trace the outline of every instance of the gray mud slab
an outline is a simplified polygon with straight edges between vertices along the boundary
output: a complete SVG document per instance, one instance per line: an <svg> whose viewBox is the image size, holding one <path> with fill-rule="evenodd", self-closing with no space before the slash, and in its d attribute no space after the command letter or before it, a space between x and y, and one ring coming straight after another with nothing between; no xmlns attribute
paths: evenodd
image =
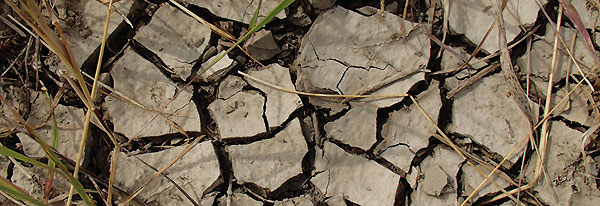
<svg viewBox="0 0 600 206"><path fill-rule="evenodd" d="M529 134L529 124L524 114L519 109L515 102L507 95L508 91L508 87L504 78L501 74L496 74L482 79L457 94L453 104L452 113L452 123L450 130L469 137L478 143L483 145L491 151L498 153L504 157L525 137ZM518 155L513 155L508 159L512 161L517 159ZM518 154L522 153L523 147L514 152Z"/></svg>
<svg viewBox="0 0 600 206"><path fill-rule="evenodd" d="M597 181L592 177L598 175L598 168L597 161L589 157L582 161L581 152L582 150L581 133L570 128L561 122L553 121L550 125L550 136L548 143L547 157L545 167L551 186L547 184L546 180L540 179L539 183L534 188L544 203L552 205L595 205L600 199L600 192L597 186ZM531 159L526 172L526 176L531 180L535 175L538 158L535 156ZM553 191L557 194L558 200L554 198Z"/></svg>
<svg viewBox="0 0 600 206"><path fill-rule="evenodd" d="M400 110L391 113L382 128L381 134L385 141L380 145L378 145L378 150L383 151L381 156L400 168L406 172L410 167L410 163L415 154L420 150L428 146L429 140L436 132L436 128L428 121L422 112L413 104ZM434 120L438 119L440 109L442 105L439 88L439 84L437 81L430 84L429 89L418 95L416 99L421 107L426 111L428 116Z"/></svg>
<svg viewBox="0 0 600 206"><path fill-rule="evenodd" d="M448 23L451 31L459 34L463 34L475 45L479 44L490 27L496 21L496 9L493 2L489 1L479 1L475 2L464 0L448 1L449 5L445 6L448 17ZM523 0L508 1L506 8L503 12L504 22L507 42L510 42L521 32L520 25L530 25L536 21L539 7L535 1ZM496 25L491 31L487 38L482 45L482 49L490 53L498 52L498 30ZM546 0L541 0L541 4L545 4Z"/></svg>
<svg viewBox="0 0 600 206"><path fill-rule="evenodd" d="M69 26L63 27L64 30L76 62L82 64L95 49L100 46L103 34L107 7L96 1L68 1L67 5L64 4L65 0L57 2L58 16L69 20ZM107 31L109 36L123 20L124 18L114 12L111 16ZM134 1L121 1L113 5L123 14L127 15ZM63 68L62 63L57 63L55 69Z"/></svg>
<svg viewBox="0 0 600 206"><path fill-rule="evenodd" d="M255 91L242 91L225 100L221 99L216 100L208 106L208 109L215 121L221 138L246 137L250 137L260 133L266 132L266 126L263 117L263 110L265 99L261 94Z"/></svg>
<svg viewBox="0 0 600 206"><path fill-rule="evenodd" d="M166 5L160 7L153 16L149 24L140 29L134 38L153 52L160 57L161 60L181 79L185 80L191 75L191 71L194 61L200 57L207 46L210 39L211 29L178 10L177 8Z"/></svg>
<svg viewBox="0 0 600 206"><path fill-rule="evenodd" d="M57 138L57 151L64 155L72 160L77 160L79 148L83 132L85 117L85 113L82 109L74 107L61 105L57 105L54 109L54 117L56 120L56 125L59 132ZM51 144L52 140L52 136L53 124L50 115L51 115L49 105L50 103L46 95L42 93L37 93L37 95L34 94L35 102L31 105L32 111L27 121L30 124L40 128L34 130L40 138L48 144ZM27 134L19 133L17 135L23 146L24 153L29 157L38 158L46 157L46 155L39 143ZM89 139L87 143L89 144Z"/></svg>
<svg viewBox="0 0 600 206"><path fill-rule="evenodd" d="M333 138L351 146L359 148L367 151L376 141L375 134L376 136L376 122L377 108L370 105L358 105L358 104L350 109L345 115L338 119L325 125L325 130L329 138Z"/></svg>
<svg viewBox="0 0 600 206"><path fill-rule="evenodd" d="M382 81L400 72L413 69L424 68L427 64L429 56L429 41L425 34L425 25L419 25L406 21L395 15L384 15L380 22L378 16L367 17L341 7L334 7L333 9L326 11L319 16L301 42L300 55L296 60L298 75L297 85L299 90L306 91L329 91L341 94L357 94L358 90L369 86L376 82ZM397 86L389 91L376 94L403 94L417 82L423 80L424 76L423 72L415 72L403 80L394 82L390 87ZM388 106L400 100L396 99L389 99L377 104L381 107ZM327 107L327 104L320 104L321 107ZM402 28L398 27L398 22L402 24ZM379 31L374 34L370 31Z"/></svg>
<svg viewBox="0 0 600 206"><path fill-rule="evenodd" d="M396 174L375 162L367 159L363 157L350 154L334 144L326 141L322 150L317 150L317 155L315 159L315 167L314 176L310 181L327 197L343 194L344 198L360 205L392 205L395 200L395 195L400 179L400 175Z"/></svg>
<svg viewBox="0 0 600 206"><path fill-rule="evenodd" d="M239 183L254 183L271 191L273 191L281 186L284 182L293 177L302 173L302 161L308 150L301 129L299 119L294 119L281 131L272 138L258 141L245 145L235 145L229 146L230 155L232 163L234 175Z"/></svg>
<svg viewBox="0 0 600 206"><path fill-rule="evenodd" d="M455 205L460 204L457 200L457 195L459 190L457 177L460 166L463 161L461 157L450 148L446 147L436 147L433 152L432 156L427 157L420 165L418 168L413 168L407 177L407 181L412 182L414 181L411 186L415 189L411 195L412 204L423 205Z"/></svg>
<svg viewBox="0 0 600 206"><path fill-rule="evenodd" d="M276 127L280 125L289 118L290 114L297 109L302 106L301 98L296 94L282 91L271 87L259 82L247 78L248 83L252 86L257 88L266 94L266 108L265 114L269 127ZM257 71L253 70L247 74L259 79L268 81L268 82L287 89L296 90L291 79L289 69L276 64L271 64L262 69Z"/></svg>
<svg viewBox="0 0 600 206"><path fill-rule="evenodd" d="M189 88L179 94L177 98L173 99L175 95L181 88L166 77L152 64L141 57L131 50L126 50L126 54L114 65L111 74L115 83L114 89L120 92L136 102L136 103L126 100L117 96L110 96L106 98L104 106L110 119L114 125L114 131L120 133L129 138L136 138L148 136L156 136L175 133L182 131L200 131L200 118L196 106L192 100L192 93Z"/></svg>
<svg viewBox="0 0 600 206"><path fill-rule="evenodd" d="M214 148L210 142L206 141L194 146L189 152L163 173L173 180L187 192L197 202L205 201L204 196L207 189L216 181L220 174L219 166ZM134 191L144 184L156 172L143 163L145 162L155 168L160 169L172 161L187 145L169 149L154 153L141 154L136 157L121 153L118 160L115 184L130 191ZM162 176L159 176L143 189L137 198L150 205L193 205L169 180Z"/></svg>
<svg viewBox="0 0 600 206"><path fill-rule="evenodd" d="M185 0L185 2L199 6L207 9L217 16L228 19L244 23L249 24L255 12L259 2L254 0L222 0L218 1L210 0ZM261 6L259 10L257 22L259 22L273 9L280 3L280 1L274 0L263 0ZM285 18L285 12L282 12L276 15L277 18L281 19Z"/></svg>

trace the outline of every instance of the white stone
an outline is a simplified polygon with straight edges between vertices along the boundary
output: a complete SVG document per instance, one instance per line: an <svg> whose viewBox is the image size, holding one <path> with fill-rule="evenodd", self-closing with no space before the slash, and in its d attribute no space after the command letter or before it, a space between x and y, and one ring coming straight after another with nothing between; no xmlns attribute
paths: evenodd
<svg viewBox="0 0 600 206"><path fill-rule="evenodd" d="M54 113L57 123L58 134L57 139L57 150L64 155L72 160L76 160L77 158L80 143L84 126L85 114L83 110L75 107L59 105L54 109ZM42 126L34 131L46 144L51 145L52 141L52 122L49 105L50 103L46 95L42 93L38 93L37 98L31 106L31 113L26 121L31 125L35 127ZM23 133L18 133L17 135L22 143L24 152L28 157L37 158L48 157L38 142L28 135Z"/></svg>
<svg viewBox="0 0 600 206"><path fill-rule="evenodd" d="M185 80L190 76L193 62L199 58L206 47L210 38L211 32L209 28L175 8L167 5L163 5L157 10L149 24L141 28L136 34L135 39L158 55L180 78Z"/></svg>
<svg viewBox="0 0 600 206"><path fill-rule="evenodd" d="M429 40L425 34L425 26L406 21L396 15L386 15L380 20L379 16L373 16L367 17L341 7L336 7L321 14L301 42L300 54L296 61L298 73L299 90L308 91L318 91L327 90L337 92L341 94L355 94L357 90L383 80L404 70L422 68L426 67L429 56ZM425 76L421 73L417 73L395 82L396 86L388 91L394 94L403 94L418 81L422 81ZM390 102L384 102L380 107L387 106ZM398 21L403 24L402 31L398 25ZM395 98L394 103L400 100Z"/></svg>
<svg viewBox="0 0 600 206"><path fill-rule="evenodd" d="M219 166L216 154L211 143L206 141L194 146L189 152L163 173L173 180L187 192L197 203L204 199L205 190L216 181L220 174ZM128 157L123 153L120 154L118 161L115 179L116 186L122 187L129 191L134 191L144 184L155 172L138 159L140 159L157 169L159 169L168 164L188 145L173 148L154 153L150 153L138 155L138 158L132 156ZM169 181L164 176L158 176L139 193L138 198L147 204L154 205L192 205L190 201Z"/></svg>
<svg viewBox="0 0 600 206"><path fill-rule="evenodd" d="M302 160L308 151L306 143L303 136L299 120L296 118L289 123L286 128L278 133L272 138L259 141L244 145L235 145L229 146L230 154L234 175L238 182L243 183L252 182L271 191L273 191L280 187L285 181L297 175L302 173Z"/></svg>
<svg viewBox="0 0 600 206"><path fill-rule="evenodd" d="M400 175L394 173L375 162L362 157L349 154L334 144L329 142L325 142L322 150L316 150L315 167L315 175L310 181L327 197L343 194L345 199L360 205L394 205L396 191L400 179Z"/></svg>
<svg viewBox="0 0 600 206"><path fill-rule="evenodd" d="M479 44L490 27L496 21L496 8L494 3L490 1L479 1L475 2L466 0L455 0L449 1L449 6L443 8L449 8L448 13L448 23L451 30L459 34L463 34L475 44ZM539 8L535 1L525 0L508 1L506 8L503 12L504 24L507 42L511 42L521 31L519 25L527 25L532 24L536 21ZM489 35L482 45L482 49L490 53L494 53L499 49L498 42L499 37L498 32L498 24L496 23L495 27L491 30ZM541 4L545 4L546 0L541 0Z"/></svg>
<svg viewBox="0 0 600 206"><path fill-rule="evenodd" d="M351 146L360 148L367 151L376 141L376 126L377 108L367 104L355 104L347 113L338 119L325 125L325 130L329 138L333 138Z"/></svg>
<svg viewBox="0 0 600 206"><path fill-rule="evenodd" d="M196 106L191 100L192 96L191 87L185 90L173 101L174 93L169 91L174 90L179 91L179 87L167 78L152 64L128 49L125 54L113 67L111 71L115 84L113 88L148 108L144 109L129 102L110 96L105 99L105 107L108 115L112 121L115 131L124 135L129 138L136 138L146 136L155 136L180 132L177 128L174 128L170 122L174 122L181 128L186 131L201 131L201 121ZM168 102L171 102L165 108L164 105Z"/></svg>
<svg viewBox="0 0 600 206"><path fill-rule="evenodd" d="M242 91L225 100L218 99L209 105L208 109L217 124L219 133L221 138L242 137L249 137L266 131L266 127L264 123L263 115L264 97L256 91Z"/></svg>
<svg viewBox="0 0 600 206"><path fill-rule="evenodd" d="M296 94L282 91L271 87L251 79L246 79L250 85L259 89L266 94L266 109L265 114L269 127L276 127L282 124L285 120L289 118L290 114L297 109L302 106L301 98ZM290 90L296 90L291 80L289 69L282 67L278 64L272 64L259 71L250 71L249 75L261 80L271 83Z"/></svg>
<svg viewBox="0 0 600 206"><path fill-rule="evenodd" d="M214 82L218 80L222 77L237 64L234 60L230 59L227 54L224 53L227 51L221 51L220 53L212 57L208 60L202 64L202 66L198 72L202 72L201 71L206 69L211 64L218 59L218 57L224 54L225 54L222 59L221 59L217 62L205 72L201 75L201 79L205 81L212 82Z"/></svg>
<svg viewBox="0 0 600 206"><path fill-rule="evenodd" d="M481 79L457 94L452 109L452 124L449 129L451 131L466 135L475 141L487 147L493 152L505 156L525 137L529 134L529 124L524 114L520 110L515 101L508 96L508 86L502 74L496 74L491 76ZM511 161L518 159L519 155L513 155L508 159ZM523 149L523 146L514 152L520 154Z"/></svg>
<svg viewBox="0 0 600 206"><path fill-rule="evenodd" d="M218 90L217 97L220 99L228 99L232 96L241 91L243 87L247 85L247 83L239 77L235 76L228 76L220 82Z"/></svg>
<svg viewBox="0 0 600 206"><path fill-rule="evenodd" d="M582 133L567 127L563 122L553 121L550 126L550 133L548 143L548 148L546 152L545 169L549 177L552 184L552 188L549 187L545 180L540 180L534 188L544 202L550 205L595 205L600 199L600 192L596 185L596 180L587 175L597 176L597 169L595 171L585 170L585 166L581 160L581 139ZM536 155L533 155L528 167L527 174L529 180L533 179L535 169L538 159ZM597 168L597 164L591 157L585 160L593 164L593 168ZM557 193L558 199L558 203L554 197L551 190Z"/></svg>
<svg viewBox="0 0 600 206"><path fill-rule="evenodd" d="M208 9L209 11L217 16L241 22L247 24L249 24L258 6L259 1L253 0L223 0L219 1L209 0L186 0L186 2ZM260 8L257 23L261 21L264 17L280 3L280 1L274 0L263 0ZM283 10L275 16L280 19L285 18L285 13Z"/></svg>

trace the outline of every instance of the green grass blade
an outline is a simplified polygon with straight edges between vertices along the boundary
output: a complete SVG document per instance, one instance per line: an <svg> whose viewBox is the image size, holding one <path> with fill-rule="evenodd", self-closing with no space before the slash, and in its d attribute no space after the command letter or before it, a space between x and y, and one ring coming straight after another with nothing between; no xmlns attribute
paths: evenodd
<svg viewBox="0 0 600 206"><path fill-rule="evenodd" d="M49 159L56 163L59 167L60 174L64 177L73 185L75 189L86 203L88 205L95 205L91 201L89 197L85 192L82 184L70 174L63 163L59 160L57 158L54 154L50 155L47 155L51 157ZM0 146L0 155L8 156L22 161L27 162L35 166L36 166L52 170L56 169L51 167L46 164L40 162L36 160L14 151L1 145Z"/></svg>
<svg viewBox="0 0 600 206"><path fill-rule="evenodd" d="M58 167L61 175L66 178L74 187L77 192L87 205L95 205L91 200L85 191L81 183L70 174L65 165L61 162L53 151L55 151L47 145L44 140L40 138L34 130L32 126L28 124L18 112L8 103L4 97L0 93L0 102L6 105L8 105L7 109L14 114L18 121L26 130L25 132L30 136L35 139L38 144L42 147L42 149L46 154L49 160L53 161ZM45 168L49 168L47 165L18 153L11 150L1 145L0 150L0 154L6 153L7 154L12 155L17 159L22 159L22 161L30 161L36 166Z"/></svg>
<svg viewBox="0 0 600 206"><path fill-rule="evenodd" d="M253 27L244 35L233 45L227 50L222 54L213 62L196 75L196 77L200 76L201 75L209 69L219 61L228 53L243 42L245 40L272 20L276 15L296 0L284 0L276 7L267 14L258 24Z"/></svg>
<svg viewBox="0 0 600 206"><path fill-rule="evenodd" d="M259 0L258 6L255 11L249 25L249 28L253 28L254 27L256 23L258 18L259 12L260 9L262 4L262 0Z"/></svg>
<svg viewBox="0 0 600 206"><path fill-rule="evenodd" d="M42 206L47 205L35 199L21 189L17 186L3 177L0 177L0 190L20 200L32 203L36 205Z"/></svg>
<svg viewBox="0 0 600 206"><path fill-rule="evenodd" d="M28 157L3 146L4 145L0 145L0 155L11 157L15 158L15 159L19 160L32 164L32 165L44 168L48 168L48 165L47 165L36 160Z"/></svg>

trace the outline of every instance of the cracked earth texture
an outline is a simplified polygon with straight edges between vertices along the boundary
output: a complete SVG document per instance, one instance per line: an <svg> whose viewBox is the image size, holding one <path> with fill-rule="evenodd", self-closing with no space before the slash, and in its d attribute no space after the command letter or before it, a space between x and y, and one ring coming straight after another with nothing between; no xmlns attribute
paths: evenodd
<svg viewBox="0 0 600 206"><path fill-rule="evenodd" d="M103 70L103 82L115 89L99 97L100 112L118 136L123 149L116 166L116 204L138 188L158 169L167 164L196 138L203 138L185 156L141 191L131 204L143 205L459 205L480 184L490 170L509 154L529 132L529 122L510 95L510 89L499 65L498 29L494 28L476 55L463 70L459 70L496 18L493 1L439 1L434 8L424 1L409 1L407 18L402 19L405 1L385 1L385 13L379 9L381 1L298 0L248 40L243 47L266 67L262 67L237 48L184 89L184 85L233 44L167 1L122 0L115 7L132 21L131 27L119 15L112 15ZM521 203L532 205L592 205L600 201L597 135L585 142L581 141L582 133L597 123L596 94L585 89L576 90L552 118L545 177L535 186L519 194ZM510 0L504 13L506 37L511 46L511 57L531 106L540 117L547 94L546 90L555 31L534 1ZM57 11L64 21L67 36L83 71L92 74L98 59L105 7L96 1L67 0L57 4ZM178 0L190 11L237 37L245 33L259 2L248 0ZM478 205L534 179L538 157L530 145L518 148L493 178L495 184L485 183L467 204ZM75 138L59 140L59 152L72 159L76 158L84 113L83 106L67 94L55 109L62 135ZM99 128L92 128L83 163L84 176L91 175L106 190L112 148ZM52 128L43 125L48 112L46 96L39 92L24 93L21 87L3 87L2 93L10 102L26 106L27 122L41 126L36 131L48 137ZM0 157L1 174L37 198L43 199L43 171L33 167L18 168L5 157ZM305 92L331 94L413 95L432 122L427 119L416 104L407 97L376 99L347 99L306 96L282 91L242 75L238 71L287 89ZM563 98L581 75L562 52L554 84L554 98ZM572 0L598 47L600 37L598 11L584 0ZM579 37L573 51L584 73L592 73L594 83L599 82L593 70L594 60ZM25 134L17 134L21 151L30 157L43 158L42 150ZM477 167L467 163L453 148L436 138L441 135L432 124L438 126ZM51 54L44 63L54 76L63 67ZM259 11L259 21L280 1L264 0ZM571 24L564 24L561 32L565 42L570 42L576 31ZM58 181L54 186L53 198L68 192L68 183ZM557 2L541 0L543 8L552 16L557 14ZM490 203L494 205L513 205L518 203L506 197ZM528 41L520 41L532 30L531 54L527 53ZM445 40L448 48L442 49L429 35ZM12 204L8 199L0 195L0 203ZM8 122L0 118L0 126L9 127ZM448 21L448 33L444 33L444 20ZM99 205L101 196L93 195Z"/></svg>

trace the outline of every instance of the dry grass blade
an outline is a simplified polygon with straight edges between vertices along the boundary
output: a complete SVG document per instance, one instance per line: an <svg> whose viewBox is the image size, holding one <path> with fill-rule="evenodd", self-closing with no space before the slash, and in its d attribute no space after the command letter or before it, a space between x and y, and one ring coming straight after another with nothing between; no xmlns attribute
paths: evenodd
<svg viewBox="0 0 600 206"><path fill-rule="evenodd" d="M562 14L563 10L562 7L559 7L556 28L551 66L549 73L549 77L547 91L547 95L544 110L544 115L547 115L550 111L551 106L552 108L552 95L554 79L554 74L557 66L558 54L558 49L560 34L560 26L562 18ZM548 141L549 137L549 133L548 128L549 128L549 124L548 120L544 120L542 125L540 138L539 147L537 151L540 155L539 161L537 162L536 169L536 173L533 182L536 182L542 174L541 171L545 171L545 165L544 161L546 156L547 146ZM558 196L556 194L553 190L551 185L548 180L548 183L553 193L555 199L558 200ZM547 174L545 179L548 179Z"/></svg>
<svg viewBox="0 0 600 206"><path fill-rule="evenodd" d="M516 73L511 62L510 55L507 44L506 36L504 28L504 20L502 14L502 9L504 8L497 7L496 17L496 21L494 21L498 23L499 39L500 55L500 60L502 71L503 76L508 82L510 95L517 104L521 111L527 115L528 121L532 124L537 118L534 113L529 104L528 98L525 92L521 87Z"/></svg>
<svg viewBox="0 0 600 206"><path fill-rule="evenodd" d="M44 140L39 137L32 126L26 122L22 116L16 111L4 97L0 93L0 102L5 105L7 105L8 110L13 114L17 122L25 128L16 128L33 138L41 147L48 159L54 162L58 167L61 175L67 178L69 182L77 191L80 197L84 200L86 204L90 205L94 205L94 204L89 197L85 191L81 183L76 179L71 176L67 169L67 168L57 156L54 150L50 146L46 144ZM36 166L44 168L49 169L50 167L26 156L8 149L0 145L0 148L6 156L11 156L16 158L30 163ZM8 122L15 125L18 123L11 121Z"/></svg>
<svg viewBox="0 0 600 206"><path fill-rule="evenodd" d="M581 139L580 145L579 147L581 151L583 161L585 166L584 169L586 170L586 174L590 174L590 168L588 168L590 165L587 159L587 155L585 149L585 148L590 140L590 136L599 128L600 128L600 121L598 122L597 122L593 125L587 130L582 134Z"/></svg>
<svg viewBox="0 0 600 206"><path fill-rule="evenodd" d="M107 199L106 201L112 204L113 189L112 185L114 184L114 181L116 173L117 166L120 150L120 145L118 144L117 143L113 149L113 151L112 158L110 166L110 172L108 184Z"/></svg>
<svg viewBox="0 0 600 206"><path fill-rule="evenodd" d="M118 204L121 205L125 205L127 204L138 195L139 195L142 190L157 177L161 175L162 174L180 159L186 154L203 139L203 136L199 136L201 137L198 137L183 150L170 162L159 170L129 197L125 200L122 202Z"/></svg>
<svg viewBox="0 0 600 206"><path fill-rule="evenodd" d="M77 158L75 162L75 166L73 174L73 178L77 178L80 166L80 163L83 157L83 152L85 148L85 143L87 139L87 135L89 128L92 115L95 115L96 109L93 101L95 97L98 90L98 81L100 73L104 51L106 44L106 39L108 31L108 27L110 20L111 11L113 0L109 0L109 3L107 9L102 39L97 66L95 73L92 87L92 91L88 99L89 108L86 112L86 114L82 136L79 147ZM67 202L67 206L71 205L73 191L75 187L71 186L68 197ZM81 77L83 84L82 88L87 88L84 81L82 75ZM113 144L117 144L117 141L112 137ZM69 44L64 44L67 45L67 49ZM110 184L109 187L113 187ZM79 71L79 76L81 74ZM73 58L73 56L70 57Z"/></svg>
<svg viewBox="0 0 600 206"><path fill-rule="evenodd" d="M572 49L569 49L561 36L559 35L558 37L566 52L570 58L576 66L579 72L591 90L594 91L594 89L593 85L586 76L584 72L582 70L580 65L579 60L575 59L575 58L572 52ZM551 25L550 28L556 33L560 33L555 29L557 28L556 23L554 23L552 19L549 15L545 10L540 1L541 0L535 0L538 6L548 21ZM586 41L586 45L587 47L587 43ZM593 56L596 57L597 55ZM587 34L587 32L584 33ZM559 50L562 51L562 49Z"/></svg>
<svg viewBox="0 0 600 206"><path fill-rule="evenodd" d="M17 186L12 183L12 182L8 180L3 177L0 177L0 191L2 191L7 193L14 197L24 201L29 202L33 204L42 206L47 204L45 204L35 199L28 194L23 190Z"/></svg>
<svg viewBox="0 0 600 206"><path fill-rule="evenodd" d="M486 75L500 67L500 64L492 64L484 69L478 72L478 73L466 80L461 82L460 84L451 90L447 93L446 98L450 99L452 98L461 91L474 83Z"/></svg>
<svg viewBox="0 0 600 206"><path fill-rule="evenodd" d="M9 21L4 16L0 16L0 20L5 24L15 31L21 36L24 37L26 36L24 32L20 30L17 26L13 24Z"/></svg>

